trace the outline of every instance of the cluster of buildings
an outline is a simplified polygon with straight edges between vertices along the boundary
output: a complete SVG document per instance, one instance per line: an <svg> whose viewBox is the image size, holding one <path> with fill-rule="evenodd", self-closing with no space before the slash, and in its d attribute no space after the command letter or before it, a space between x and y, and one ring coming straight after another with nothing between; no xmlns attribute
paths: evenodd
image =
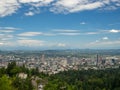
<svg viewBox="0 0 120 90"><path fill-rule="evenodd" d="M51 57L44 54L38 55L19 55L9 54L11 55L7 54L9 55L0 55L0 67L7 67L8 63L12 61L16 61L16 64L19 66L25 65L25 67L30 69L34 68L38 68L39 72L42 72L50 74L54 74L62 71L66 71L72 69L76 70L80 69L78 70L85 69L83 70L94 69L99 69L114 68L118 68L120 64L120 56L102 56L98 54L95 55L88 58L83 58L85 57L79 58L81 57L65 56L55 56Z"/></svg>

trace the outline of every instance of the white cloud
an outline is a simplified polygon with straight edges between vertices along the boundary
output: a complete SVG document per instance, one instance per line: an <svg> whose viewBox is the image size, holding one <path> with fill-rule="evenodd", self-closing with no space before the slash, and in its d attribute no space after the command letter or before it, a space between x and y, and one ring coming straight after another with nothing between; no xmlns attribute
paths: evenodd
<svg viewBox="0 0 120 90"><path fill-rule="evenodd" d="M15 38L16 36L14 32L17 32L15 31L19 30L19 28L11 27L0 27L0 41L4 41L2 42L6 43L17 38Z"/></svg>
<svg viewBox="0 0 120 90"><path fill-rule="evenodd" d="M14 38L14 36L10 34L0 34L0 40L5 40L3 39L7 40L5 39L10 39Z"/></svg>
<svg viewBox="0 0 120 90"><path fill-rule="evenodd" d="M0 30L0 34L1 32L4 33L10 33L15 31L12 30Z"/></svg>
<svg viewBox="0 0 120 90"><path fill-rule="evenodd" d="M120 6L120 3L117 3L116 6Z"/></svg>
<svg viewBox="0 0 120 90"><path fill-rule="evenodd" d="M45 6L51 3L53 0L0 0L0 17L2 17L10 15L17 12L17 11L21 6L22 8L22 4L28 4L32 7L38 7ZM28 15L27 12L26 14ZM29 14L30 16L30 13Z"/></svg>
<svg viewBox="0 0 120 90"><path fill-rule="evenodd" d="M85 25L86 23L85 22L81 22L80 25Z"/></svg>
<svg viewBox="0 0 120 90"><path fill-rule="evenodd" d="M52 30L52 31L65 33L70 33L79 32L79 30L75 30L65 29L54 29L56 30Z"/></svg>
<svg viewBox="0 0 120 90"><path fill-rule="evenodd" d="M66 44L62 43L58 43L58 45L56 46L61 47L66 47Z"/></svg>
<svg viewBox="0 0 120 90"><path fill-rule="evenodd" d="M41 3L48 4L52 2L54 0L19 0L20 3Z"/></svg>
<svg viewBox="0 0 120 90"><path fill-rule="evenodd" d="M20 9L20 4L16 1L18 0L0 0L0 17L2 17L13 14L14 12L15 14L18 9L19 7Z"/></svg>
<svg viewBox="0 0 120 90"><path fill-rule="evenodd" d="M105 9L108 10L112 10L116 9L120 7L120 0L0 0L0 17L3 17L14 14L14 13L18 13L16 12L25 5L27 4L29 7L30 9L31 7L34 9L30 10L28 9L26 13L26 9L23 13L28 16L32 16L32 15L40 13L41 9L42 11L41 7L45 7L49 10L55 13L71 13L78 12L86 10L102 9L105 10Z"/></svg>
<svg viewBox="0 0 120 90"><path fill-rule="evenodd" d="M81 34L79 33L57 33L60 35L64 35L67 36L65 35L70 36L76 36Z"/></svg>
<svg viewBox="0 0 120 90"><path fill-rule="evenodd" d="M5 34L1 34L0 32L0 36L3 36Z"/></svg>
<svg viewBox="0 0 120 90"><path fill-rule="evenodd" d="M73 36L80 35L79 30L66 29L54 29L56 30L51 30L57 34L55 35L62 35Z"/></svg>
<svg viewBox="0 0 120 90"><path fill-rule="evenodd" d="M117 30L113 29L108 31L111 33L119 33L120 31L120 30Z"/></svg>
<svg viewBox="0 0 120 90"><path fill-rule="evenodd" d="M52 47L58 48L56 47L60 48L61 46L61 48L66 47L66 44L64 43L58 43L60 42L57 43L53 42L49 42L49 45L48 42L41 40L32 39L28 38L30 39L26 38L22 37L24 38L20 37L19 37L15 40L11 40L5 41L5 40L0 42L0 46L3 47L10 47L8 48L12 47L16 48L17 47L22 48L20 47L34 48L47 47L51 48Z"/></svg>
<svg viewBox="0 0 120 90"><path fill-rule="evenodd" d="M13 38L14 36L10 34L6 35L4 35L8 38Z"/></svg>
<svg viewBox="0 0 120 90"><path fill-rule="evenodd" d="M87 45L86 46L90 45L88 46L91 47L98 47L96 48L101 47L101 48L104 47L102 48L107 47L105 48L110 47L119 47L120 43L120 40L119 39L115 40L111 40L107 37L102 37L101 39L91 42Z"/></svg>
<svg viewBox="0 0 120 90"><path fill-rule="evenodd" d="M31 3L40 2L42 0L19 0L20 3Z"/></svg>
<svg viewBox="0 0 120 90"><path fill-rule="evenodd" d="M5 43L0 42L0 45L3 45Z"/></svg>
<svg viewBox="0 0 120 90"><path fill-rule="evenodd" d="M117 40L113 41L104 41L94 42L93 44L93 42L88 45L95 46L106 46L106 47L110 45L111 46L112 45L117 46L115 45L120 45L120 40Z"/></svg>
<svg viewBox="0 0 120 90"><path fill-rule="evenodd" d="M64 12L67 13L65 12L70 13L77 12L85 10L91 10L96 9L101 7L105 7L103 6L105 5L103 0L102 1L100 0L95 0L97 1L93 0L95 1L89 0L68 0L70 1L64 0L58 0L55 4L54 2L54 7L50 10L52 11L56 13L56 12L59 13L63 12L64 14Z"/></svg>
<svg viewBox="0 0 120 90"><path fill-rule="evenodd" d="M115 6L108 6L110 7L106 7L102 9L101 10L105 9L103 10L116 10L118 8Z"/></svg>
<svg viewBox="0 0 120 90"><path fill-rule="evenodd" d="M6 46L9 47L39 47L43 46L45 41L39 40L28 39L25 39L21 40L13 40L15 41L11 40L6 42L6 41L1 42L1 46L6 47Z"/></svg>
<svg viewBox="0 0 120 90"><path fill-rule="evenodd" d="M63 48L67 46L65 43L57 42L49 42L49 44L45 43L47 44L44 45L50 48Z"/></svg>
<svg viewBox="0 0 120 90"><path fill-rule="evenodd" d="M27 16L33 16L34 14L34 13L30 11L24 14Z"/></svg>
<svg viewBox="0 0 120 90"><path fill-rule="evenodd" d="M40 7L43 7L48 5L53 1L55 0L20 0L20 3L25 4L29 4L31 6L28 11L28 12L23 13L26 15L24 16L32 16L36 14L39 14L40 12Z"/></svg>
<svg viewBox="0 0 120 90"><path fill-rule="evenodd" d="M102 40L108 40L110 38L106 37L103 37Z"/></svg>
<svg viewBox="0 0 120 90"><path fill-rule="evenodd" d="M24 46L35 47L43 46L44 45L44 41L39 40L35 40L26 39L22 40L18 40L17 42L18 42L20 46Z"/></svg>
<svg viewBox="0 0 120 90"><path fill-rule="evenodd" d="M99 32L89 32L85 33L85 35L92 35L99 34Z"/></svg>
<svg viewBox="0 0 120 90"><path fill-rule="evenodd" d="M105 42L110 38L107 37L103 37L99 39L89 43L91 44L89 45L94 45Z"/></svg>
<svg viewBox="0 0 120 90"><path fill-rule="evenodd" d="M78 6L73 8L73 9L70 10L70 12L76 12L86 10L91 10L102 7L103 6L105 5L103 3L98 1L99 2L95 2L81 5Z"/></svg>
<svg viewBox="0 0 120 90"><path fill-rule="evenodd" d="M36 7L30 7L27 13L26 11L24 14L26 16L32 16L36 14L39 14L40 13L40 9Z"/></svg>
<svg viewBox="0 0 120 90"><path fill-rule="evenodd" d="M21 30L19 28L9 27L0 27L0 33L11 33L16 31L17 30Z"/></svg>
<svg viewBox="0 0 120 90"><path fill-rule="evenodd" d="M31 38L21 37L17 37L18 40L27 40Z"/></svg>
<svg viewBox="0 0 120 90"><path fill-rule="evenodd" d="M56 3L52 4L54 5L50 10L55 13L71 13L83 11L88 10L100 9L105 10L105 9L108 10L114 10L118 8L116 5L120 6L118 5L120 5L120 1L118 0L68 0L70 1L66 0L57 0Z"/></svg>
<svg viewBox="0 0 120 90"><path fill-rule="evenodd" d="M20 36L36 36L44 34L41 32L25 32L17 35Z"/></svg>
<svg viewBox="0 0 120 90"><path fill-rule="evenodd" d="M11 30L19 30L19 28L11 27L0 27L0 29Z"/></svg>
<svg viewBox="0 0 120 90"><path fill-rule="evenodd" d="M14 38L1 38L1 41L5 41L12 40Z"/></svg>
<svg viewBox="0 0 120 90"><path fill-rule="evenodd" d="M101 30L100 33L103 34L107 34L111 33L115 34L120 33L120 30L114 29L111 29L107 30Z"/></svg>

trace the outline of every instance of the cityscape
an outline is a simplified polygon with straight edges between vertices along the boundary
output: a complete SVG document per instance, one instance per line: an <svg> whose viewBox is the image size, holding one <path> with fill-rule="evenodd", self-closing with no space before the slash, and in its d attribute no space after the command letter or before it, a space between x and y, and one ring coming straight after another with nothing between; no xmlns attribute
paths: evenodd
<svg viewBox="0 0 120 90"><path fill-rule="evenodd" d="M0 0L0 90L120 90L120 0Z"/></svg>
<svg viewBox="0 0 120 90"><path fill-rule="evenodd" d="M85 70L92 69L97 70L101 69L114 68L119 68L120 64L120 57L119 50L111 50L111 53L109 54L105 54L106 50L105 51L104 49L102 54L99 54L99 50L98 53L94 53L98 51L94 50L84 50L83 49L84 53L81 53L81 50L65 50L61 51L57 50L56 51L52 50L51 51L47 50L49 51L33 51L29 52L25 51L5 51L0 53L0 65L1 69L3 67L7 68L8 63L15 61L18 66L23 66L24 64L26 68L33 69L38 68L39 72L42 72L48 74L54 74L58 73L62 71L75 70ZM113 51L115 51L119 52L118 55L113 54L116 53ZM76 51L78 53L73 53ZM88 53L91 51L93 53ZM63 54L64 52L64 56Z"/></svg>

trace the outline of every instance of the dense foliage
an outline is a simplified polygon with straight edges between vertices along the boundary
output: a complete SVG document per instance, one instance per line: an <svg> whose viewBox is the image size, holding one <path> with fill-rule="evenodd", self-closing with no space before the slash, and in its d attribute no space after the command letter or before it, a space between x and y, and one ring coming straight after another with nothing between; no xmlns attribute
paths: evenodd
<svg viewBox="0 0 120 90"><path fill-rule="evenodd" d="M30 70L26 68L25 67L24 65L20 67L16 65L16 63L14 62L12 62L8 64L7 68L0 68L0 90L36 90L35 86L34 88L31 81L32 80L32 76L39 76L41 78L46 77L44 76L48 76L43 73L39 73L38 70L39 69L32 69ZM19 73L24 73L28 75L27 78L24 79L19 77L19 75L18 77Z"/></svg>
<svg viewBox="0 0 120 90"><path fill-rule="evenodd" d="M50 76L48 82L48 84L43 88L46 90L120 90L120 69L110 69L106 70L90 70L84 71L86 70L81 71L77 71L73 70L62 72L58 74Z"/></svg>
<svg viewBox="0 0 120 90"><path fill-rule="evenodd" d="M18 67L15 62L10 62L12 63L9 63L7 68L0 68L0 90L35 90L38 88L35 88L31 82L33 76L39 77L41 79L37 80L36 79L37 84L39 83L43 83L44 85L44 90L120 90L120 68L116 69L97 70L72 70L61 72L57 74L51 75L50 76L43 73L39 73L38 70L38 68L29 70L30 69L25 68L24 64L22 67ZM22 79L17 75L21 72L23 72L27 74L29 76L25 79Z"/></svg>

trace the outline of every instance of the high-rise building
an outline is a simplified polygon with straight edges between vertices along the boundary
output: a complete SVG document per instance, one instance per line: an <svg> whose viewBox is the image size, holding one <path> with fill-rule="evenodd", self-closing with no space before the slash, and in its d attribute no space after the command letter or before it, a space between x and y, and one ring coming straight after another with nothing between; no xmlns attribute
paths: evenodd
<svg viewBox="0 0 120 90"><path fill-rule="evenodd" d="M43 54L42 53L41 62L44 62L45 60L45 55Z"/></svg>
<svg viewBox="0 0 120 90"><path fill-rule="evenodd" d="M115 59L113 59L111 60L114 65L115 63Z"/></svg>
<svg viewBox="0 0 120 90"><path fill-rule="evenodd" d="M96 65L98 65L99 59L99 57L97 53L96 61Z"/></svg>

